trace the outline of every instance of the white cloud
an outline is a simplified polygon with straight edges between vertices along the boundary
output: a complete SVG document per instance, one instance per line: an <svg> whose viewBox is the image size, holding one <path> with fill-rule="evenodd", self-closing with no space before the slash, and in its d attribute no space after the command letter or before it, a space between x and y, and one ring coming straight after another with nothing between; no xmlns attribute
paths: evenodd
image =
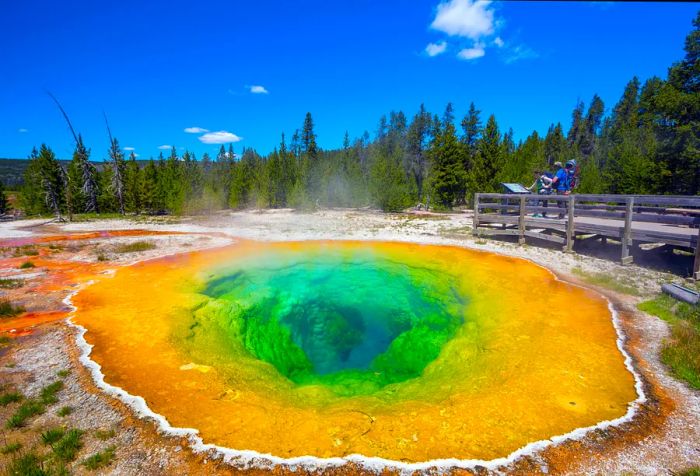
<svg viewBox="0 0 700 476"><path fill-rule="evenodd" d="M426 46L425 50L428 55L432 57L436 56L445 52L447 48L447 42L443 41L439 43L430 43Z"/></svg>
<svg viewBox="0 0 700 476"><path fill-rule="evenodd" d="M238 142L242 140L242 138L230 132L226 131L217 131L206 133L199 137L200 141L206 144L223 144L227 143Z"/></svg>
<svg viewBox="0 0 700 476"><path fill-rule="evenodd" d="M123 150L128 151L133 151L136 149L133 147L123 147Z"/></svg>
<svg viewBox="0 0 700 476"><path fill-rule="evenodd" d="M138 158L140 155L141 154L138 154L134 153L134 155L133 153L134 157Z"/></svg>
<svg viewBox="0 0 700 476"><path fill-rule="evenodd" d="M500 48L504 46L504 42L500 37L496 37L494 40L494 44L498 47Z"/></svg>
<svg viewBox="0 0 700 476"><path fill-rule="evenodd" d="M471 60L479 58L485 56L485 51L483 45L477 43L474 47L462 49L458 54L458 58L465 60Z"/></svg>
<svg viewBox="0 0 700 476"><path fill-rule="evenodd" d="M510 64L520 60L529 59L534 59L539 57L538 53L530 48L524 45L517 45L509 51L507 55L504 60L506 64Z"/></svg>
<svg viewBox="0 0 700 476"><path fill-rule="evenodd" d="M490 7L491 2L484 0L448 0L440 3L437 7L437 11L436 16L431 25L431 28L445 33L451 36L458 36L470 38L476 40L494 33L494 12Z"/></svg>
<svg viewBox="0 0 700 476"><path fill-rule="evenodd" d="M28 131L28 129L24 128L19 128L18 131L20 133L27 133Z"/></svg>
<svg viewBox="0 0 700 476"><path fill-rule="evenodd" d="M268 94L269 92L264 86L260 85L254 85L250 86L250 92L254 94Z"/></svg>
<svg viewBox="0 0 700 476"><path fill-rule="evenodd" d="M169 150L173 147L170 145L165 144L157 147L159 148L157 149L164 150Z"/></svg>
<svg viewBox="0 0 700 476"><path fill-rule="evenodd" d="M209 132L209 130L199 127L188 127L184 129L184 132L189 133L204 133Z"/></svg>

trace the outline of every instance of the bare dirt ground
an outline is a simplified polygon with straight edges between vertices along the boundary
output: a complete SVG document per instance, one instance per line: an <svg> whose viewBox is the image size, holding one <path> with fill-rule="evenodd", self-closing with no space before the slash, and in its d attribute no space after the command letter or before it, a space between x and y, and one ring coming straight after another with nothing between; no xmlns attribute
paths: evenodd
<svg viewBox="0 0 700 476"><path fill-rule="evenodd" d="M669 331L665 322L636 310L636 303L658 292L661 283L680 280L690 258L681 255L638 251L634 258L645 266L620 266L608 258L616 254L615 245L595 246L587 242L576 246L579 253L569 255L557 249L472 238L470 214L384 214L361 210L329 210L306 214L278 209L273 211L224 213L212 216L177 219L146 218L63 224L45 224L41 221L20 221L0 224L0 240L7 246L21 246L23 239L110 230L143 230L179 233L157 235L97 236L85 235L85 239L40 245L37 268L18 270L18 263L33 257L14 257L6 249L0 279L22 279L22 287L1 292L13 302L20 302L38 323L21 321L22 329L0 328L0 334L19 336L0 346L0 382L31 397L39 394L42 388L58 379L57 371L68 370L58 401L22 430L3 430L0 446L16 440L28 447L38 445L39 433L47 428L62 425L84 430L84 445L75 461L68 468L76 474L94 474L79 463L86 457L110 445L116 446L114 461L101 472L107 474L239 474L242 470L228 466L206 454L192 454L184 440L159 435L155 423L137 418L119 401L100 392L78 359L74 330L60 320L41 319L47 313L65 310L64 298L71 290L71 269L53 270L49 259L71 260L77 267L94 266L99 273L141 260L181 252L225 245L237 237L269 241L322 239L385 240L461 246L525 258L550 269L565 280L591 287L591 280L607 285L596 289L608 296L620 311L620 320L627 339L626 348L644 379L649 400L632 421L616 428L593 432L584 440L565 442L491 472L495 474L672 474L700 464L700 393L671 377L659 359L660 348ZM145 240L156 246L152 249L130 253L119 252L119 246ZM358 474L360 468L349 466L319 472L338 474ZM15 406L0 407L0 419L5 422ZM57 410L67 405L73 412L60 418ZM275 468L274 474L290 473L294 468ZM10 458L0 455L0 469ZM487 474L485 468L476 468L472 473ZM245 473L262 474L261 470L248 469ZM48 290L46 282L60 283Z"/></svg>

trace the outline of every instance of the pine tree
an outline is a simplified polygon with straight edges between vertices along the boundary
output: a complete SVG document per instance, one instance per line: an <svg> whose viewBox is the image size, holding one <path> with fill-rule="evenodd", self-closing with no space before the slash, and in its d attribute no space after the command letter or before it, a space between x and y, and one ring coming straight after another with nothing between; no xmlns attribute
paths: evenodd
<svg viewBox="0 0 700 476"><path fill-rule="evenodd" d="M151 158L143 171L143 179L140 183L140 188L138 193L141 203L142 208L151 213L159 212L162 208L162 204L159 195L159 168Z"/></svg>
<svg viewBox="0 0 700 476"><path fill-rule="evenodd" d="M28 164L23 175L24 183L21 189L20 204L26 215L32 215L41 214L47 211L43 195L43 191L41 183L41 175L39 167L40 165L38 159L39 153L34 146L28 160Z"/></svg>
<svg viewBox="0 0 700 476"><path fill-rule="evenodd" d="M77 171L79 174L80 192L82 196L84 207L81 211L99 213L98 197L99 193L99 188L96 168L89 160L90 150L85 148L81 135L78 135L73 159L76 163Z"/></svg>
<svg viewBox="0 0 700 476"><path fill-rule="evenodd" d="M382 210L388 212L397 212L402 210L410 204L410 197L405 175L402 171L398 157L387 155L384 148L378 144L372 151L370 160L372 164L370 168L370 187L374 203Z"/></svg>
<svg viewBox="0 0 700 476"><path fill-rule="evenodd" d="M662 85L653 101L654 110L658 111L657 135L659 142L658 161L663 164L663 171L668 171L667 192L679 194L700 194L700 99L700 26L700 11L693 22L694 29L687 35L685 42L685 56L683 60L675 64L670 68L667 81Z"/></svg>
<svg viewBox="0 0 700 476"><path fill-rule="evenodd" d="M572 115L572 123L567 136L568 145L571 150L578 148L584 128L584 102L578 101Z"/></svg>
<svg viewBox="0 0 700 476"><path fill-rule="evenodd" d="M251 151L244 149L241 158L232 169L231 187L229 197L229 206L234 209L242 209L252 205L251 200L251 194L254 179L253 174L254 170L255 154Z"/></svg>
<svg viewBox="0 0 700 476"><path fill-rule="evenodd" d="M481 111L477 110L473 102L469 104L470 106L467 114L462 121L461 124L464 134L463 135L463 143L467 146L470 157L475 153L478 141L480 137L482 126L480 116Z"/></svg>
<svg viewBox="0 0 700 476"><path fill-rule="evenodd" d="M5 192L5 188L4 184L1 180L0 183L0 215L6 215L10 210L10 208L8 200Z"/></svg>
<svg viewBox="0 0 700 476"><path fill-rule="evenodd" d="M658 181L657 166L655 162L655 148L653 144L648 142L644 128L640 128L639 105L639 80L635 77L627 85L620 100L616 105L606 131L606 138L608 142L608 153L605 171L605 177L609 190L613 193L630 193L635 194L650 193L655 189L655 185Z"/></svg>
<svg viewBox="0 0 700 476"><path fill-rule="evenodd" d="M464 162L465 149L458 139L453 121L454 117L451 103L448 103L441 123L441 127L436 130L431 149L432 168L431 175L432 186L438 205L448 209L452 207L455 202L463 197L466 189L467 176L463 166Z"/></svg>
<svg viewBox="0 0 700 476"><path fill-rule="evenodd" d="M125 211L132 213L139 213L142 208L142 192L143 188L142 179L142 172L136 160L136 157L133 151L132 151L126 164L124 178L124 203Z"/></svg>
<svg viewBox="0 0 700 476"><path fill-rule="evenodd" d="M301 137L301 142L302 152L308 156L311 161L317 158L318 150L316 142L316 135L314 131L314 126L312 117L310 112L307 112L304 121Z"/></svg>
<svg viewBox="0 0 700 476"><path fill-rule="evenodd" d="M117 211L119 206L115 195L112 190L112 185L114 182L115 171L110 163L105 163L101 172L98 172L98 188L99 192L98 199L98 207L101 213L109 213Z"/></svg>
<svg viewBox="0 0 700 476"><path fill-rule="evenodd" d="M172 147L170 155L164 164L163 170L158 177L161 187L164 209L173 214L180 214L183 210L185 201L186 187L183 168L176 151L175 147Z"/></svg>
<svg viewBox="0 0 700 476"><path fill-rule="evenodd" d="M61 211L64 203L64 185L65 183L64 172L54 154L52 150L42 143L37 159L38 163L38 171L46 208L60 220L62 219Z"/></svg>
<svg viewBox="0 0 700 476"><path fill-rule="evenodd" d="M566 162L567 148L566 140L563 134L562 124L558 123L555 125L550 125L549 129L544 141L545 155L547 166L551 168L555 162L559 162L563 163Z"/></svg>
<svg viewBox="0 0 700 476"><path fill-rule="evenodd" d="M504 164L504 149L501 140L501 135L494 115L490 115L481 137L477 144L477 149L469 173L470 191L477 191L494 192L499 190L499 173Z"/></svg>
<svg viewBox="0 0 700 476"><path fill-rule="evenodd" d="M424 184L429 172L428 148L430 144L431 118L429 113L426 110L424 104L421 104L419 111L413 118L411 123L408 128L407 139L408 171L412 175L419 200L424 202L425 198Z"/></svg>
<svg viewBox="0 0 700 476"><path fill-rule="evenodd" d="M604 112L604 106L603 102L599 96L595 94L592 99L581 128L580 137L578 141L578 155L584 159L590 158L595 152L596 147Z"/></svg>
<svg viewBox="0 0 700 476"><path fill-rule="evenodd" d="M279 152L282 171L282 177L281 194L282 198L280 206L288 206L290 201L290 196L296 180L296 160L292 152L287 150L284 133L282 132Z"/></svg>

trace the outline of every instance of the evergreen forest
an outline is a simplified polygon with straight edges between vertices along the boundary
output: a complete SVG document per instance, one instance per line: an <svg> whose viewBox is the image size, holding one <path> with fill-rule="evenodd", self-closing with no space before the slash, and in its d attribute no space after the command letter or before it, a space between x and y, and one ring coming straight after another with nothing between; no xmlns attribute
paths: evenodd
<svg viewBox="0 0 700 476"><path fill-rule="evenodd" d="M700 192L700 13L685 41L685 58L669 67L666 78L630 79L617 103L606 106L598 95L574 105L568 130L553 122L544 136L534 132L516 143L512 130L502 128L495 116L482 112L473 102L464 117L456 117L451 103L436 114L421 105L413 115L394 110L380 118L373 132L352 139L346 132L341 149L323 150L318 146L312 114L307 112L299 129L290 136L281 135L278 147L266 156L249 147L238 151L222 145L217 155L172 152L147 161L137 161L133 151L127 158L114 137L108 150L94 153L77 134L72 159L65 167L46 144L32 151L24 175L20 205L27 215L52 214L70 217L78 213L165 214L209 213L220 209L273 208L373 207L392 212L421 204L434 210L448 210L457 206L469 206L475 192L499 191L500 182L532 183L534 170L553 170L553 163L575 159L580 167L580 180L575 193L653 194L696 195Z"/></svg>

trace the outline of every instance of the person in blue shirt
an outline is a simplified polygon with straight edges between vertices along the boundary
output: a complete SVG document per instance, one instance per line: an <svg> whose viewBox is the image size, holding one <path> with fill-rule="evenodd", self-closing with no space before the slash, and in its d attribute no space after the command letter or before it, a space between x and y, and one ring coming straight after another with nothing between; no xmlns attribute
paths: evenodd
<svg viewBox="0 0 700 476"><path fill-rule="evenodd" d="M569 182L569 171L563 166L561 162L555 162L554 166L559 167L553 179L552 183L552 187L556 190L557 194L565 195L570 191Z"/></svg>
<svg viewBox="0 0 700 476"><path fill-rule="evenodd" d="M574 167L568 163L565 168L560 161L553 164L558 167L557 171L552 182L552 186L556 191L557 195L566 195L570 194L570 180L571 174L569 169ZM556 205L560 208L559 219L563 219L565 214L564 211L566 204L562 201L558 201Z"/></svg>

